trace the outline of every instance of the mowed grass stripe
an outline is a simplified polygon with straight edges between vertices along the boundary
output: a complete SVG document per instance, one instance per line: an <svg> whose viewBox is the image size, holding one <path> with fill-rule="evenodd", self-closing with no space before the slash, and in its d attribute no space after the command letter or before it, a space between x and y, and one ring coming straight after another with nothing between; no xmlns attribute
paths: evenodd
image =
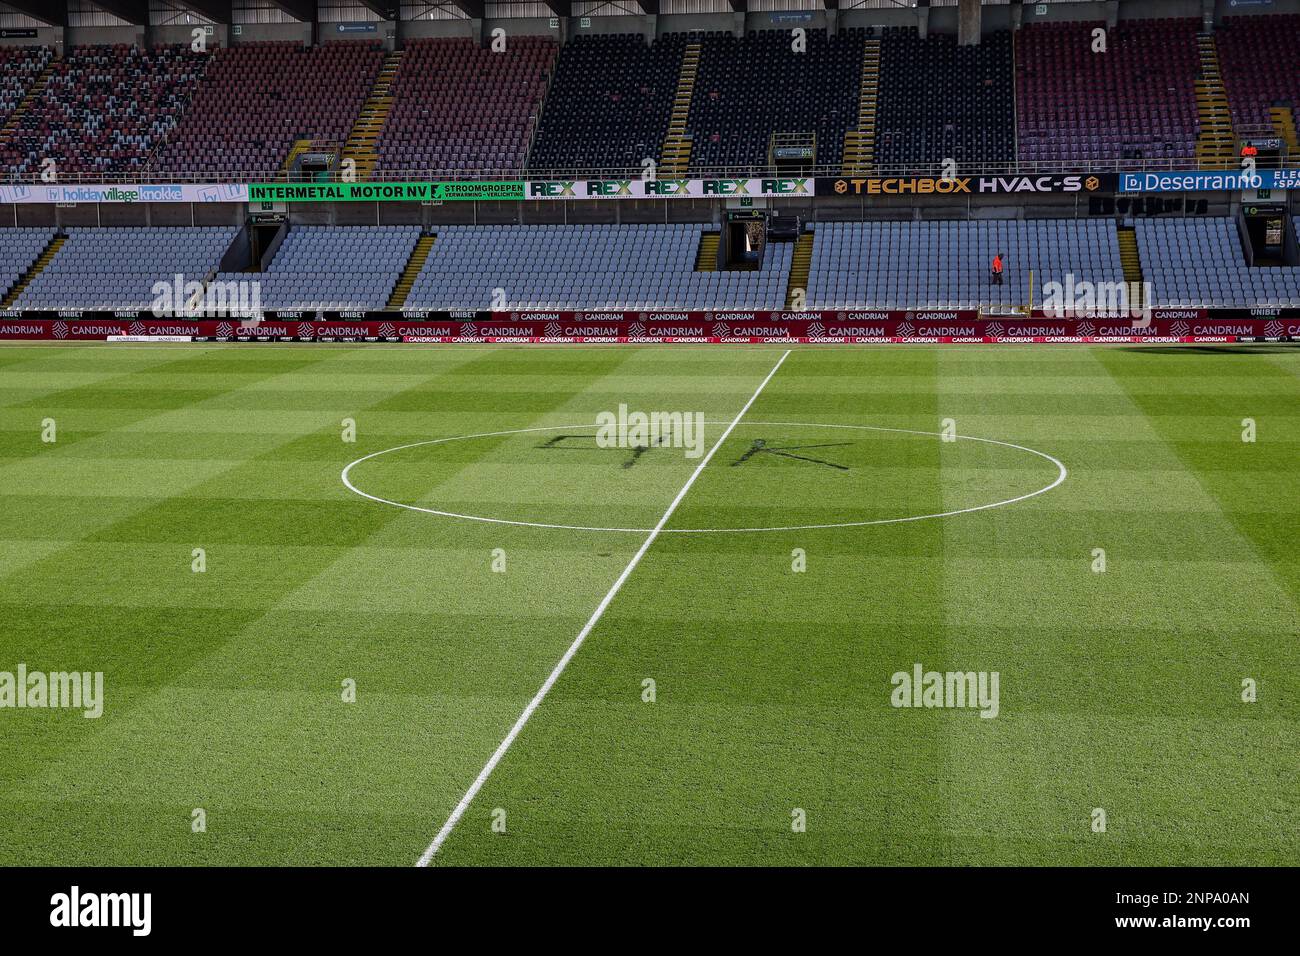
<svg viewBox="0 0 1300 956"><path fill-rule="evenodd" d="M1231 581L1252 565L1251 547L1238 536L1224 536L1214 501L1196 490L1176 458L1152 448L1144 414L1121 400L1087 354L1029 364L1043 375L1019 377L1029 393L1049 391L1050 376L1064 367L1089 378L1104 407L1081 416L1073 397L1049 404L1045 416L1009 415L997 389L984 401L958 403L969 389L938 403L965 423L964 432L1023 441L1027 430L1058 439L1081 419L1100 437L1125 436L1074 448L1090 481L1026 505L1027 513L996 512L945 523L943 541L906 545L911 552L945 553L942 626L951 656L1003 661L1018 683L1019 719L982 721L974 713L902 712L919 729L947 742L912 797L942 801L937 822L885 838L866 815L826 832L810 831L801 849L818 862L1210 862L1285 859L1296 847L1289 798L1276 786L1290 771L1277 711L1224 712L1209 696L1238 689L1222 675L1275 639L1281 606L1268 598L1207 601L1198 580ZM640 759L640 736L627 733L658 708L623 696L620 682L593 682L586 699L557 688L553 713L536 727L568 730L521 743L521 754L500 777L519 785L483 796L483 802L525 809L525 820L495 839L480 820L478 833L448 845L444 862L702 862L770 860L783 837L751 831L745 815L719 812L705 823L681 808L703 790L721 806L726 783L700 783L699 756L712 753L713 736L744 749L740 696L717 664L698 683L733 702L710 713L693 698L682 706L699 707L691 730L649 749L661 762ZM699 633L689 582L708 574L707 562L684 563L657 581L657 600L614 646L610 670L645 644L646 632ZM1118 576L1092 578L1086 549L1077 560L1059 553L1079 548L1079 517L1111 540L1153 540L1158 546ZM729 562L733 592L703 613L744 615L767 595L737 556L751 545L745 538L708 539ZM819 610L791 621L766 622L760 634L790 642L843 625L834 597L824 590L807 603ZM802 680L757 681L755 691L800 701L824 689L831 700L854 698L835 682L836 669L820 660ZM1242 794L1229 810L1214 790L1220 773L1235 787L1244 766L1235 757L1246 740L1256 740L1251 759L1275 777L1262 793ZM580 726L601 738L583 751L590 763L555 774L539 763L518 766L527 753L562 753ZM762 793L770 789L762 752L743 752L728 769ZM1110 842L1091 834L1089 814L1101 791L1114 796ZM868 579L875 586L915 587L923 562L910 561ZM597 745L626 768L626 787L596 762ZM1169 502L1168 476L1176 476L1192 498L1181 510ZM830 752L827 718L809 735L810 747ZM746 633L726 649L754 657L759 639ZM882 751L897 752L893 736L906 722L883 722ZM1021 557L1026 546L1058 554L1048 564ZM678 547L693 551L700 541L665 539L655 553ZM630 671L663 671L663 660L652 656ZM586 666L608 645L595 638L586 648ZM1133 668L1143 671L1142 697L1133 699ZM1293 698L1293 688L1274 674L1273 691ZM934 626L921 617L897 625L907 631ZM967 354L957 362L965 376L978 373ZM874 785L854 778L844 788L861 793ZM1177 814L1179 825L1162 831L1162 814ZM1161 546L1191 560L1163 561ZM1012 429L998 433L979 426L994 421ZM731 845L736 856L718 855L719 842ZM1156 779L1134 794L1132 780ZM1043 594L1040 581L1062 583ZM1216 760L1196 762L1209 747ZM876 771L895 775L896 761ZM1104 463L1109 480L1092 475ZM1070 416L1049 413L1070 405Z"/></svg>
<svg viewBox="0 0 1300 956"><path fill-rule="evenodd" d="M43 484L38 470L36 479L20 483L25 488L40 488L44 494L30 498L22 516L52 527L73 527L62 534L60 547L27 548L10 510L0 528L6 550L21 548L40 557L9 568L0 585L0 599L10 603L5 656L12 668L22 661L32 668L99 670L125 677L124 687L133 685L130 669L141 656L162 654L176 666L187 666L188 654L202 654L209 646L201 641L190 642L178 657L157 632L160 621L141 615L106 614L102 606L87 614L75 616L48 603L86 576L107 576L110 589L130 591L130 586L123 587L123 579L148 574L132 556L120 565L90 563L77 549L77 543L93 530L149 507L149 498L115 499L111 509L95 509L89 524L84 519L91 513L78 507L75 500L53 494ZM9 780L32 773L41 763L15 759L17 754L51 756L62 746L94 735L95 724L82 720L59 723L65 714L54 715L54 730L35 721L15 721L15 733L5 738L0 764ZM54 444L42 444L37 433L29 437L32 458L61 464L60 451L68 447L64 435ZM46 643L46 635L70 624L82 630L83 645L75 648L66 642ZM119 623L115 638L95 650L85 632L103 635L107 623ZM247 619L238 611L234 615L210 614L211 625L229 627ZM49 414L76 421L75 413L65 413L56 394L49 396ZM188 552L178 551L170 564L187 564ZM117 356L104 349L103 360L114 368ZM89 483L105 480L103 476L90 471L84 479ZM86 442L96 442L104 432L83 435ZM184 492L184 482L174 482L172 494ZM71 351L56 358L74 360L79 354ZM115 490L112 481L100 485L102 492ZM15 476L6 468L0 473L11 483ZM169 619L178 624L188 611ZM130 690L122 706L130 708ZM133 417L143 421L148 413Z"/></svg>
<svg viewBox="0 0 1300 956"><path fill-rule="evenodd" d="M1278 521L1260 515L1295 506L1296 466L1300 459L1300 380L1259 355L1243 350L1242 354L1210 356L1208 360L1225 366L1241 380L1269 381L1285 391L1277 403L1247 392L1227 391L1214 406L1217 414L1209 420L1189 409L1188 416L1152 416L1152 427L1190 475L1199 483L1240 535L1247 539L1289 593L1295 607L1300 607L1300 532L1293 521ZM1097 357L1132 403L1148 415L1158 395L1138 388L1131 382L1132 354L1117 351ZM1173 366L1167 378L1178 379L1190 374L1186 356L1168 356L1163 358ZM1255 426L1254 442L1244 441L1245 422L1249 419Z"/></svg>
<svg viewBox="0 0 1300 956"><path fill-rule="evenodd" d="M192 360L170 353L137 353L103 347L91 350L31 351L29 361L19 366L38 379L24 388L10 385L11 363L0 374L0 462L15 465L39 452L44 459L67 454L84 441L100 438L129 425L150 422L176 406L177 398L161 389L146 389L145 384L162 369L189 365ZM269 367L253 366L236 380L225 380L216 387L189 393L195 397L213 397L284 370L283 362ZM325 360L325 355L304 355L293 364L297 369ZM56 443L48 444L41 442L47 420L54 421ZM22 476L9 476L1 466L0 473L10 486L23 486ZM90 371L69 374L60 370L87 365Z"/></svg>
<svg viewBox="0 0 1300 956"><path fill-rule="evenodd" d="M879 671L942 643L942 634L912 630L939 617L933 601L937 560L905 582L886 581L877 563L856 553L857 532L820 532L793 535L661 537L634 574L442 851L438 863L842 862L859 858L902 859L919 834L938 835L941 859L944 842L935 804L912 786L933 771L938 739L881 719L889 704ZM825 358L842 366L842 355L800 352L791 357L747 418L808 420L786 390L787 382L800 392ZM719 520L720 503L737 472L716 463L739 455L739 446L722 449L674 518L675 525ZM934 528L917 524L884 529L909 550L929 554ZM926 456L937 461L937 444L917 443L912 450L918 479L935 481L936 469L921 467ZM909 426L934 421L934 390L919 391ZM850 602L858 609L850 621L827 626L819 619ZM872 423L855 401L830 419ZM507 810L507 835L490 833L491 810ZM808 812L809 833L790 832L795 807ZM912 354L903 358L912 377L934 358ZM870 376L883 355L860 355L859 375ZM793 548L807 551L808 571L792 573ZM642 681L656 681L656 703L642 702Z"/></svg>
<svg viewBox="0 0 1300 956"><path fill-rule="evenodd" d="M515 573L504 577L515 584L498 595L482 595L479 603L465 596L464 582L456 580L459 568L424 564L429 555L417 555L410 565L394 570L392 552L371 553L347 541L346 566L341 550L318 553L310 580L319 584L302 586L279 602L278 609L263 614L182 678L191 685L214 669L226 674L236 671L251 650L267 649L254 655L266 659L278 645L282 666L295 675L293 683L300 684L302 672L315 666L310 655L332 645L330 628L315 640L285 647L276 643L289 621L306 614L319 625L337 613L365 611L368 615L393 606L429 606L423 635L414 627L392 628L392 619L381 616L350 643L356 656L349 660L360 684L371 687L374 719L359 721L374 738L367 738L368 752L383 751L391 761L390 771L400 782L382 792L387 796L399 791L408 806L419 808L428 797L422 776L422 764L434 761L433 776L443 773L439 760L455 765L446 754L473 750L474 738L461 731L477 715L505 705L475 692L473 686L486 658L498 653L506 662L504 670L529 667L534 648L540 643L536 617L526 619L528 626L502 626L500 621L491 619L466 627L477 615L448 616L445 620L466 636L462 653L464 672L444 672L451 635L441 635L442 610L488 607L522 601L531 609L536 606L528 592L530 577L532 594L542 595L544 583L553 603L563 604L554 583L555 568L551 566L549 582L543 574ZM232 798L248 792L252 784L264 785L268 772L276 776L284 793L295 792L295 781L306 765L330 784L317 799L322 806L340 800L364 803L375 789L375 781L360 774L337 779L331 750L317 752L310 746L293 760L273 762L270 770L261 764L256 745L226 742L241 739L236 729L243 726L257 746L275 747L275 740L261 742L249 725L255 718L236 713L225 715L216 748L219 755L214 762L210 749L184 739L170 758L182 766L189 762L210 761L195 778L212 792ZM446 697L404 698L389 708L380 687L387 682L369 675L387 673L384 651L388 641L405 637L408 642L423 638L423 674L430 687L437 688L439 679L466 679L470 685L462 689L450 688ZM131 748L139 766L158 768L160 748L141 750L134 731L134 725L173 727L174 713L189 713L188 695L178 696L173 685L155 694L124 731L120 748ZM319 689L302 706L337 710L338 673L331 666L329 675L313 684ZM386 834L377 843L368 836L379 859L395 859L383 856L387 840L410 840L415 831L423 841L428 822L427 812L413 810L405 834ZM150 844L137 849L148 858L191 859L195 850L172 834L176 845ZM247 860L248 843L237 841L210 843L203 857L206 863L221 859ZM329 862L309 854L321 842L301 833L299 844L279 858L289 862ZM297 741L298 750L304 749L299 729L293 725L276 729L276 738ZM486 574L488 548L478 553L476 582L501 580ZM227 832L231 838L250 829L249 821L243 818ZM341 859L349 859L351 835L339 838ZM150 775L141 770L128 777L144 788ZM122 779L122 770L103 767L105 779ZM426 520L419 529L432 537L442 532ZM629 353L614 354L600 363L622 364ZM294 575L276 568L270 577L281 575L287 584L294 584ZM404 524L396 511L384 517L384 524ZM384 510L357 499L354 506L384 514ZM441 599L452 596L451 588L459 586L459 605ZM577 588L584 575L575 573L571 564L566 568ZM314 722L330 724L344 717L322 718L318 714ZM336 732L337 742L354 741L356 737ZM404 577L409 579L387 588L383 581ZM474 642L482 633L492 634L485 644ZM516 711L520 701L512 699L506 709ZM501 666L493 663L494 687ZM334 488L333 495L346 496L341 488ZM332 479L337 482L337 468L332 468ZM604 568L608 559L601 557L598 564ZM323 576L332 569L336 573L328 579ZM338 665L337 656L325 662ZM398 655L407 663L412 655ZM120 783L129 790L136 783ZM368 412L362 422L375 418ZM426 583L432 574L433 587ZM519 558L529 560L526 551Z"/></svg>
<svg viewBox="0 0 1300 956"><path fill-rule="evenodd" d="M499 641L512 632L492 620L481 622L474 637L489 640L493 655L480 643L459 668L444 658L424 663L439 684L452 679L458 689L454 700L430 700L427 706L439 708L430 715L428 729L440 733L455 732L449 742L427 756L429 784L411 803L418 807L440 799L447 801L440 812L444 817L491 745L465 729L489 727L487 739L495 742L558 654L558 648L548 646L552 628L539 628L535 619L529 641L502 646ZM475 603L488 608L527 607L529 614L558 603L560 584L577 587L584 579L585 565L566 564L564 571L569 580L557 583L555 559L525 568L521 579L518 570L497 578L487 573L487 548L482 550L468 576L458 577L453 569L437 566L446 576L445 589L423 585L429 599L439 603L440 621L447 610L468 611ZM332 587L333 580L313 582L311 608L336 605L364 611L377 610L417 593L428 571L419 567L394 568L388 563L371 569L340 568L339 579L374 581L381 590L379 594L350 594L342 587ZM515 674L533 669L527 681L514 683L515 693L502 697L473 692L480 683L485 654L491 658L489 666ZM461 540L460 530L423 516L397 512L403 516L392 524L427 528L451 540ZM580 395L572 401L575 411L558 415L594 418L590 396ZM414 810L409 824L422 843L428 839L429 818ZM627 555L605 550L598 552L597 572L613 558L615 567L625 562ZM507 546L513 568L530 561L529 553ZM519 586L535 575L535 594L520 593ZM586 614L598 592L595 588L579 605ZM562 638L566 642L572 637L573 620L563 622ZM610 579L601 572L592 581L602 591ZM642 399L654 407L654 395L628 396ZM751 387L747 378L732 376L746 388ZM496 536L496 545L516 539ZM439 639L439 629L429 636ZM725 389L716 401L725 400ZM409 786L405 777L398 786ZM365 557L356 551L351 558Z"/></svg>
<svg viewBox="0 0 1300 956"><path fill-rule="evenodd" d="M190 573L189 552L194 545L192 538L176 542L167 555L139 553L108 563L87 561L74 543L0 582L0 600L19 599L15 606L33 619L32 634L39 635L52 617L63 619L67 609L49 607L44 603L60 595L66 600L67 589L88 588L91 603L83 606L88 613L72 619L85 631L109 621L118 623L112 639L98 646L102 656L90 658L89 647L71 660L33 654L40 646L15 644L6 656L25 661L31 668L104 670L107 683L122 692L115 712L123 723L130 721L132 710L148 698L137 692L135 674L148 669L139 659L163 649L181 674L256 617L257 590L292 587L298 566L277 567L272 575L263 573L265 558L243 569L244 577L222 589L215 577ZM103 719L58 725L59 713L50 721L28 720L17 725L32 738L17 741L28 755L43 753L44 761L0 759L0 765L26 776L40 771L57 778L58 752L79 747L92 748L90 743L110 724ZM196 617L177 616L169 618L165 627L153 616L160 605L135 598L137 614L104 613L118 602L131 603L140 590L165 591L173 611L189 611L191 602L177 600L166 584L169 578L190 588L206 581L208 591L242 595L233 609L204 608ZM195 508L203 507L195 488L173 483L170 497L158 501L189 498ZM53 523L70 499L47 495L43 500L47 517ZM146 460L137 463L141 472L149 475L161 470ZM166 742L154 740L154 752L167 753ZM328 353L320 353L309 365L328 360ZM285 374L279 362L267 374ZM146 515L151 499L139 499ZM241 388L245 375L231 387ZM149 685L154 692L166 684ZM449 355L450 363L463 360ZM238 573L238 566L223 569ZM116 753L109 747L108 760ZM118 487L108 481L107 490Z"/></svg>
<svg viewBox="0 0 1300 956"><path fill-rule="evenodd" d="M493 778L440 862L1288 863L1297 852L1295 591L1287 586L1296 514L1287 490L1300 444L1290 355L1261 356L1278 374L1257 374L1254 356L1081 349L805 350L793 354L750 418L860 422L933 430L950 414L963 432L1039 446L1070 464L1071 480L1047 497L950 521L807 535L663 536ZM46 368L67 388L105 393L104 407L68 409L94 440L71 442L31 471L22 442L38 440L39 408L0 408L0 468L29 469L5 486L0 534L0 666L113 663L123 720L84 721L77 713L0 712L0 826L15 836L4 862L411 863L537 685L628 557L621 537L507 529L413 514L392 518L336 484L344 460L403 441L591 417L626 396L643 408L702 406L726 420L780 354L755 350L607 350L621 359L600 370L604 350L152 350L170 364L139 376L146 389L245 387L237 396L160 410L113 408L125 349L43 350L9 395L26 402ZM774 519L790 512L860 507L792 464L788 483L767 471L745 496L711 466L677 518ZM1002 715L990 722L969 711L898 711L888 707L888 674L916 660L1003 669ZM545 461L518 471L500 468L507 443L449 456L435 479L463 484L460 467L478 468L482 502L561 507L564 483ZM119 488L133 456L142 469L192 475L225 466L177 495L136 499ZM966 479L940 451L886 477L931 482L936 501L962 494ZM631 475L666 504L691 463L646 460ZM216 542L207 590L188 590L191 534ZM610 486L568 473L584 494L568 511L591 519ZM1256 398L1262 439L1240 456L1240 419ZM379 392L414 388L442 361L428 394L375 400ZM358 416L361 442L343 447L337 421ZM1260 703L1240 704L1241 676L1259 677ZM1108 547L1107 574L1088 570L1094 540ZM209 834L190 834L189 809L209 810ZM340 703L340 677L358 677L358 704ZM1087 829L1092 806L1107 807L1108 833ZM507 834L488 832L493 807L508 809ZM808 833L789 832L792 807L808 810ZM495 547L507 551L509 574L487 571ZM794 547L808 550L808 573L789 573ZM641 680L657 678L658 703L641 703ZM140 570L165 562L173 589ZM168 484L146 476L135 487L156 494ZM417 468L401 479L425 497ZM452 378L466 395L441 402Z"/></svg>
<svg viewBox="0 0 1300 956"><path fill-rule="evenodd" d="M288 573L280 572L279 576L281 581L281 587L290 587L293 579L293 568L291 567ZM212 624L217 625L224 623L229 623L225 621L218 615L212 615ZM264 576L265 581L275 580L276 574ZM123 638L122 643L124 645L128 643L130 635L122 635ZM231 593L239 593L239 588L237 586L231 589ZM255 572L258 568L258 564L254 564L251 569ZM244 600L247 600L249 596L245 588ZM129 562L126 566L133 567ZM258 580L254 576L252 580Z"/></svg>
<svg viewBox="0 0 1300 956"><path fill-rule="evenodd" d="M1224 864L1285 860L1291 840L1280 804L1289 785L1277 734L1289 718L1275 706L1251 710L1240 703L1241 676L1267 674L1274 694L1293 698L1297 683L1266 663L1276 644L1275 627L1287 617L1286 599L1270 587L1244 590L1233 583L1259 574L1259 561L1158 433L1162 424L1175 422L1163 400L1150 418L1105 371L1111 353L1096 353L1098 383L1086 390L1125 441L1110 447L1119 457L1067 456L1074 477L1056 496L1030 502L1023 513L993 515L983 527L957 522L946 526L948 620L973 664L1001 671L1002 712L997 720L953 723L951 747L958 773L950 788L953 825L964 863ZM1114 500L1150 515L1164 507L1181 515L1176 538L1189 553L1177 561L1161 553L1161 535L1147 539L1151 521L1123 522L1105 505ZM1000 529L1027 521L1040 537L1072 545L1074 559L1024 559L1022 534L1005 539ZM1093 809L1103 809L1110 819L1105 835L1091 830ZM1093 548L1106 548L1107 571L1093 573ZM973 412L1002 404L999 393L971 402ZM1177 476L1177 481L1145 481L1145 472ZM1137 363L1149 378L1151 359Z"/></svg>
<svg viewBox="0 0 1300 956"><path fill-rule="evenodd" d="M242 587L238 584L232 587L223 588L211 577L187 574L178 580L188 583L194 581L207 581L209 592L215 591L220 594L229 594L239 595L243 602L256 601L255 593L258 587L265 588L269 585L276 587L283 591L292 587L297 579L296 575L305 574L310 574L311 565L302 566L296 565L290 565L285 568L278 567L275 561L268 562L276 569L270 574L263 574L257 573L269 563L264 559L252 563L242 570L245 576L245 582ZM47 585L50 580L57 581L64 577L57 573L50 573L48 568L47 573L37 581L38 588L42 585ZM467 356L460 358L449 355L443 365L463 361L474 360L476 356ZM219 615L212 615L213 624L229 623ZM123 634L121 644L127 647L132 636ZM108 575L120 574L120 570L110 567L105 570ZM188 572L187 560L186 562L168 562L170 568L171 564L187 565L180 569ZM141 564L127 561L124 566L129 568L140 567ZM254 590L250 592L248 582L252 582ZM149 567L153 564L149 562L143 562L144 566ZM349 448L340 444L341 449L345 451ZM192 507L202 507L198 503L193 503ZM123 684L129 686L130 677ZM266 476L262 476L260 480L266 480ZM372 515L371 518L378 518L378 515ZM237 565L232 570L239 570ZM335 485L331 484L332 490Z"/></svg>

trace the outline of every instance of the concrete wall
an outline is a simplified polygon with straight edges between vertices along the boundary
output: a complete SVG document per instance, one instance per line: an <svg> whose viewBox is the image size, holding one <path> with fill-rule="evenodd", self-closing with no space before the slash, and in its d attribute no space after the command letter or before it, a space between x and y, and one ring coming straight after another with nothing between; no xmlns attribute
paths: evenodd
<svg viewBox="0 0 1300 956"><path fill-rule="evenodd" d="M377 21L373 23L375 32L340 32L338 27L352 25L329 22L317 24L317 42L323 43L346 42L383 42L391 49L397 30L397 24L393 21Z"/></svg>
<svg viewBox="0 0 1300 956"><path fill-rule="evenodd" d="M450 37L469 37L477 35L483 21L467 19L457 19L455 20L431 20L400 23L399 28L399 37L403 39Z"/></svg>
<svg viewBox="0 0 1300 956"><path fill-rule="evenodd" d="M660 35L667 33L679 33L695 31L702 32L737 32L737 22L743 19L737 15L723 14L680 14L676 15L660 15L657 19L657 28ZM751 14L763 18L765 22L764 29L771 27L770 14Z"/></svg>
<svg viewBox="0 0 1300 956"><path fill-rule="evenodd" d="M122 44L140 46L145 46L146 30L144 26L126 26L122 27L104 27L68 28L65 33L65 45L67 49L77 46Z"/></svg>
<svg viewBox="0 0 1300 956"><path fill-rule="evenodd" d="M530 35L559 37L561 31L550 27L548 18L519 18L515 19L453 20L441 20L406 22L398 25L398 38L403 39L450 37L490 37L492 29L503 28L508 37L512 35Z"/></svg>
<svg viewBox="0 0 1300 956"><path fill-rule="evenodd" d="M232 27L230 34L230 44L235 45L240 43L273 41L297 41L309 44L313 42L313 25L309 23L289 23L285 24L244 24L237 35Z"/></svg>
<svg viewBox="0 0 1300 956"><path fill-rule="evenodd" d="M151 46L168 45L190 45L194 40L193 31L204 27L198 25L153 26L149 31L148 41ZM204 37L208 50L227 47L229 43L229 25L211 25L212 35Z"/></svg>
<svg viewBox="0 0 1300 956"><path fill-rule="evenodd" d="M6 38L0 39L0 46L48 46L58 48L63 42L64 32L63 28L37 28L37 37L33 39L27 38Z"/></svg>

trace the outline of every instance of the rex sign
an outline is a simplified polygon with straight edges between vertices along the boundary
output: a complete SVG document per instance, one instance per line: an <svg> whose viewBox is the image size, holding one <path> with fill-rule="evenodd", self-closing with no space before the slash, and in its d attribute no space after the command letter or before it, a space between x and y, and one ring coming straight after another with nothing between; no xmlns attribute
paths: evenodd
<svg viewBox="0 0 1300 956"><path fill-rule="evenodd" d="M579 180L544 180L527 182L527 198L535 200L704 198L746 197L773 198L811 196L814 192L814 180L806 178L743 179L692 180L681 179Z"/></svg>

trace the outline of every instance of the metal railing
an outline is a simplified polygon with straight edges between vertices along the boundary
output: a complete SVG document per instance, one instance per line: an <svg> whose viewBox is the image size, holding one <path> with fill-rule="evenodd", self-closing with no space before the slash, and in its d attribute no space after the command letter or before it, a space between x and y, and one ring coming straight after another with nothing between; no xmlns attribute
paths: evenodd
<svg viewBox="0 0 1300 956"><path fill-rule="evenodd" d="M44 182L40 171L25 172L7 171L0 183L38 185L72 185L79 184L136 185L304 182L343 182L337 170L324 177L310 179L278 169L262 169L170 172L148 169L120 172L61 174L56 183ZM445 169L425 168L404 170L376 169L367 182L390 182L529 180L636 180L644 177L643 168L574 167L516 168ZM1203 168L1193 156L1180 159L1133 159L1088 161L1070 164L1017 162L975 166L958 166L956 176L984 176L1092 174L1143 172L1196 171L1200 169L1237 170L1235 163ZM777 169L773 166L692 166L686 176L673 178L711 179L818 177L863 177L861 173L846 173L841 163ZM945 177L945 167L940 163L877 167L869 177ZM1287 157L1279 168L1300 169L1300 157Z"/></svg>

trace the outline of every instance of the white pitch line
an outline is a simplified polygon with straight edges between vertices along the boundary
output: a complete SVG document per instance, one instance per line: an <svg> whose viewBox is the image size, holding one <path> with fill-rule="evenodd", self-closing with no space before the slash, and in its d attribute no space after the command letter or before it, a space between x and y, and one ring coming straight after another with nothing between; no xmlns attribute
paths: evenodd
<svg viewBox="0 0 1300 956"><path fill-rule="evenodd" d="M656 539L692 486L716 452L726 440L791 353L786 350L696 468L674 498L658 522L603 598L577 636L491 756L417 863L418 867L427 867L532 715L538 708L631 574Z"/></svg>

